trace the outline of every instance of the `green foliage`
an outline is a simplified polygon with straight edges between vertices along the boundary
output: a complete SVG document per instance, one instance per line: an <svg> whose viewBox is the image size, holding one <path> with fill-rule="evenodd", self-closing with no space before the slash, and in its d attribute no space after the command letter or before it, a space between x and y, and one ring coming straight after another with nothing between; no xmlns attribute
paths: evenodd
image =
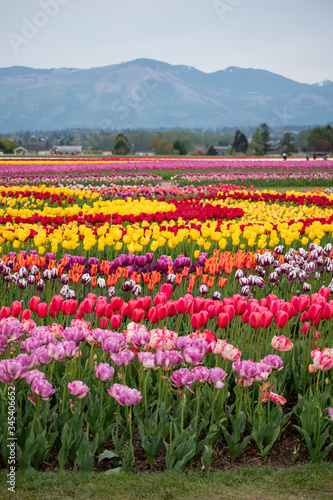
<svg viewBox="0 0 333 500"><path fill-rule="evenodd" d="M4 139L0 139L0 151L1 151L6 154L10 154L14 152L14 150L17 146L17 144L15 142L8 139L2 138Z"/></svg>
<svg viewBox="0 0 333 500"><path fill-rule="evenodd" d="M123 133L119 133L116 137L114 148L115 148L115 154L120 155L125 155L129 153L130 149L129 142L128 144L128 139Z"/></svg>
<svg viewBox="0 0 333 500"><path fill-rule="evenodd" d="M209 156L216 156L218 154L216 150L212 144L208 149L206 155Z"/></svg>
<svg viewBox="0 0 333 500"><path fill-rule="evenodd" d="M333 137L332 128L329 126L326 126L322 127L317 127L313 129L312 129L311 133L308 138L307 147L309 151L317 151L316 147L319 140L323 140L326 141L332 145L333 145Z"/></svg>
<svg viewBox="0 0 333 500"><path fill-rule="evenodd" d="M174 150L178 150L180 155L182 155L182 156L187 154L187 150L185 145L184 142L178 139L175 142L174 140L173 146Z"/></svg>
<svg viewBox="0 0 333 500"><path fill-rule="evenodd" d="M262 136L259 130L257 129L255 133L253 134L252 139L249 145L249 149L254 152L253 153L253 154L258 156L262 155L264 150L264 146Z"/></svg>
<svg viewBox="0 0 333 500"><path fill-rule="evenodd" d="M260 125L260 132L262 137L263 145L263 153L264 155L268 153L268 152L271 148L271 130L269 126L265 123L264 123Z"/></svg>
<svg viewBox="0 0 333 500"><path fill-rule="evenodd" d="M248 141L245 135L239 130L237 130L235 134L234 140L232 146L234 151L243 153L247 153L246 152L248 148Z"/></svg>
<svg viewBox="0 0 333 500"><path fill-rule="evenodd" d="M162 140L158 142L158 143L155 150L156 154L161 155L168 155L172 154L173 150L173 146L169 141L165 140Z"/></svg>
<svg viewBox="0 0 333 500"><path fill-rule="evenodd" d="M285 133L282 139L279 143L279 150L284 154L289 154L297 151L298 148L294 142L294 138L291 133L287 132L289 133Z"/></svg>

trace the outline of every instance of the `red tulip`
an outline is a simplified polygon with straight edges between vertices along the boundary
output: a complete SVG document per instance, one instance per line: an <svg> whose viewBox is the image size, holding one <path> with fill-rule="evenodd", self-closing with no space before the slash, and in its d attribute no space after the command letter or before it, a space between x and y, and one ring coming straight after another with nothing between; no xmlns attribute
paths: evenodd
<svg viewBox="0 0 333 500"><path fill-rule="evenodd" d="M25 320L29 320L31 317L31 311L27 309L26 310L22 310L20 314L21 320L23 321Z"/></svg>
<svg viewBox="0 0 333 500"><path fill-rule="evenodd" d="M167 308L167 316L170 317L174 317L176 313L176 302L172 300L170 300L165 304Z"/></svg>
<svg viewBox="0 0 333 500"><path fill-rule="evenodd" d="M10 311L10 315L14 317L16 317L19 315L23 308L22 303L18 301L14 301L12 304Z"/></svg>
<svg viewBox="0 0 333 500"><path fill-rule="evenodd" d="M108 304L106 307L105 313L106 317L110 319L112 317L113 313L113 311L111 307L111 304Z"/></svg>
<svg viewBox="0 0 333 500"><path fill-rule="evenodd" d="M176 302L176 306L177 314L184 314L186 310L187 306L186 300L185 299L181 297Z"/></svg>
<svg viewBox="0 0 333 500"><path fill-rule="evenodd" d="M119 329L122 321L122 316L120 314L116 314L112 316L110 321L111 323L111 327L114 329Z"/></svg>
<svg viewBox="0 0 333 500"><path fill-rule="evenodd" d="M120 315L123 317L127 316L129 311L129 308L127 303L123 303L119 311Z"/></svg>
<svg viewBox="0 0 333 500"><path fill-rule="evenodd" d="M303 312L301 312L299 317L299 321L302 323L305 323L303 322L307 321L308 317L308 313L305 311Z"/></svg>
<svg viewBox="0 0 333 500"><path fill-rule="evenodd" d="M214 305L210 305L210 307L209 305L207 309L208 317L209 319L213 319L214 318L216 313L216 309L215 309Z"/></svg>
<svg viewBox="0 0 333 500"><path fill-rule="evenodd" d="M106 328L107 330L108 323L108 319L107 317L104 317L100 318L99 324L100 328L105 330Z"/></svg>
<svg viewBox="0 0 333 500"><path fill-rule="evenodd" d="M48 312L48 307L47 303L44 303L40 302L37 306L36 312L39 318L44 318L47 316Z"/></svg>
<svg viewBox="0 0 333 500"><path fill-rule="evenodd" d="M246 299L238 299L234 304L235 314L238 316L242 316L246 310L247 308L247 303Z"/></svg>
<svg viewBox="0 0 333 500"><path fill-rule="evenodd" d="M198 313L199 312L203 309L205 301L202 297L197 297L194 299L193 306L194 313Z"/></svg>
<svg viewBox="0 0 333 500"><path fill-rule="evenodd" d="M96 318L102 318L104 315L106 311L106 303L103 301L99 301L101 302L96 303L96 307L94 313Z"/></svg>
<svg viewBox="0 0 333 500"><path fill-rule="evenodd" d="M53 311L59 312L61 309L63 301L63 299L61 295L57 295L53 297L51 301L52 307L55 310Z"/></svg>
<svg viewBox="0 0 333 500"><path fill-rule="evenodd" d="M209 318L208 313L206 310L201 310L203 311L200 311L199 315L201 316L201 320L202 326L206 326Z"/></svg>
<svg viewBox="0 0 333 500"><path fill-rule="evenodd" d="M157 314L157 309L156 307L152 307L149 311L148 314L148 318L150 322L150 323L154 324L158 323L159 320Z"/></svg>
<svg viewBox="0 0 333 500"><path fill-rule="evenodd" d="M0 319L7 318L10 316L10 308L8 307L3 306L0 311Z"/></svg>
<svg viewBox="0 0 333 500"><path fill-rule="evenodd" d="M52 301L51 302L49 305L49 313L51 317L57 317L59 315L59 311L58 311L53 308Z"/></svg>
<svg viewBox="0 0 333 500"><path fill-rule="evenodd" d="M312 304L309 308L308 313L308 317L309 321L314 321L320 313L321 311L321 306L320 306L317 304Z"/></svg>
<svg viewBox="0 0 333 500"><path fill-rule="evenodd" d="M190 320L192 326L195 330L199 330L202 326L202 320L200 314L196 313L191 315Z"/></svg>
<svg viewBox="0 0 333 500"><path fill-rule="evenodd" d="M150 296L145 296L147 297L142 297L143 305L143 309L147 311L150 309L152 302L152 297Z"/></svg>
<svg viewBox="0 0 333 500"><path fill-rule="evenodd" d="M279 328L283 328L286 324L289 318L288 312L281 310L279 311L278 311L275 317L275 320L276 324Z"/></svg>
<svg viewBox="0 0 333 500"><path fill-rule="evenodd" d="M324 320L328 320L332 319L333 315L333 305L329 303L327 303L324 308L322 312L322 318L326 319Z"/></svg>
<svg viewBox="0 0 333 500"><path fill-rule="evenodd" d="M322 287L319 291L318 293L322 296L327 300L329 297L331 293L331 290L330 289L326 287Z"/></svg>
<svg viewBox="0 0 333 500"><path fill-rule="evenodd" d="M159 304L156 308L157 312L157 316L159 320L160 321L165 319L167 315L168 311L166 306L161 304Z"/></svg>
<svg viewBox="0 0 333 500"><path fill-rule="evenodd" d="M144 316L144 310L140 308L138 309L134 309L132 315L132 320L136 323L140 323L142 320Z"/></svg>
<svg viewBox="0 0 333 500"><path fill-rule="evenodd" d="M249 317L250 315L248 310L247 309L241 317L241 321L244 325L245 324L249 321Z"/></svg>
<svg viewBox="0 0 333 500"><path fill-rule="evenodd" d="M119 311L121 311L120 310L124 303L124 301L122 298L118 297L112 297L110 303L111 307L114 312Z"/></svg>
<svg viewBox="0 0 333 500"><path fill-rule="evenodd" d="M259 326L263 328L267 328L270 326L273 319L273 315L271 311L267 310L262 312L260 317Z"/></svg>
<svg viewBox="0 0 333 500"><path fill-rule="evenodd" d="M36 312L37 306L41 301L41 298L38 296L35 296L31 297L29 305L30 309L32 312Z"/></svg>
<svg viewBox="0 0 333 500"><path fill-rule="evenodd" d="M226 305L223 312L227 314L229 314L228 315L230 322L233 318L235 314L235 310L233 306L234 305Z"/></svg>
<svg viewBox="0 0 333 500"><path fill-rule="evenodd" d="M308 295L302 294L299 298L298 308L299 312L303 312L308 308L310 301L310 299Z"/></svg>
<svg viewBox="0 0 333 500"><path fill-rule="evenodd" d="M261 314L257 312L252 312L249 317L249 322L251 327L254 328L258 328L259 326Z"/></svg>
<svg viewBox="0 0 333 500"><path fill-rule="evenodd" d="M161 286L161 292L165 294L166 295L168 300L170 299L173 291L173 286L170 284L166 283L162 285Z"/></svg>
<svg viewBox="0 0 333 500"><path fill-rule="evenodd" d="M220 313L218 316L218 318L217 323L219 328L226 328L230 320L228 314L224 313Z"/></svg>
<svg viewBox="0 0 333 500"><path fill-rule="evenodd" d="M167 302L167 295L163 293L159 292L158 292L154 299L154 305L156 306L160 304L164 304L163 305Z"/></svg>

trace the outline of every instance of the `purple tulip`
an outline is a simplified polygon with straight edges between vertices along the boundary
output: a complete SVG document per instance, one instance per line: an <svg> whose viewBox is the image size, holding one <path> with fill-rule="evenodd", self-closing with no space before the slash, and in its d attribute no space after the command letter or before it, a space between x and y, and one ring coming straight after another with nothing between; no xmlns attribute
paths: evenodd
<svg viewBox="0 0 333 500"><path fill-rule="evenodd" d="M73 381L72 383L68 383L67 387L70 394L71 394L79 399L81 399L87 395L87 394L90 390L90 388L81 381Z"/></svg>
<svg viewBox="0 0 333 500"><path fill-rule="evenodd" d="M197 365L201 362L204 355L205 354L197 349L198 348L192 347L188 347L183 350L183 358L186 364Z"/></svg>
<svg viewBox="0 0 333 500"><path fill-rule="evenodd" d="M138 348L146 346L149 343L150 339L151 338L149 333L145 332L135 332L131 337L130 342L134 347L138 347Z"/></svg>
<svg viewBox="0 0 333 500"><path fill-rule="evenodd" d="M222 369L218 367L214 367L216 368L211 368L209 371L209 382L215 386L215 388L219 389L223 388L224 385L223 380L227 377L227 373Z"/></svg>
<svg viewBox="0 0 333 500"><path fill-rule="evenodd" d="M241 361L236 361L233 365L234 368L241 377L246 378L254 378L257 374L257 369L256 365L257 364L252 361L248 360L245 360Z"/></svg>
<svg viewBox="0 0 333 500"><path fill-rule="evenodd" d="M70 341L74 341L72 342L79 343L85 341L89 335L89 330L84 328L68 327L66 328L65 328L62 334L64 339Z"/></svg>
<svg viewBox="0 0 333 500"><path fill-rule="evenodd" d="M46 401L55 393L55 389L53 388L52 384L45 379L37 377L32 380L31 384L31 388L32 392L36 395L39 395L42 399Z"/></svg>
<svg viewBox="0 0 333 500"><path fill-rule="evenodd" d="M192 373L197 381L201 383L208 381L209 379L210 372L208 368L204 366L198 366L194 368L193 367Z"/></svg>
<svg viewBox="0 0 333 500"><path fill-rule="evenodd" d="M157 370L157 367L155 363L155 355L149 352L139 352L138 355L138 360L142 365L144 370L149 369ZM160 352L164 352L166 351L162 351Z"/></svg>
<svg viewBox="0 0 333 500"><path fill-rule="evenodd" d="M279 370L281 370L283 367L283 361L281 357L277 355L268 355L263 359L263 363L272 367L272 369Z"/></svg>
<svg viewBox="0 0 333 500"><path fill-rule="evenodd" d="M193 392L189 385L193 383L194 379L195 381L194 375L191 371L186 368L180 368L182 369L175 370L171 376L170 378L175 386L178 387L186 386Z"/></svg>
<svg viewBox="0 0 333 500"><path fill-rule="evenodd" d="M135 389L132 389L126 386L119 384L114 384L108 391L111 397L112 397L120 404L124 406L132 406L137 404L141 402L142 398L141 392Z"/></svg>
<svg viewBox="0 0 333 500"><path fill-rule="evenodd" d="M36 378L42 379L46 379L46 374L36 369L35 370L31 370L24 373L23 378L28 382L26 383L31 384L33 380L38 379Z"/></svg>
<svg viewBox="0 0 333 500"><path fill-rule="evenodd" d="M113 376L114 374L114 368L109 365L110 364L104 363L100 363L99 365L94 367L94 369L96 377L105 382L109 381Z"/></svg>
<svg viewBox="0 0 333 500"><path fill-rule="evenodd" d="M121 366L126 366L130 364L133 360L135 356L135 354L131 351L127 349L124 349L118 353L114 353L111 355L111 359L116 365Z"/></svg>
<svg viewBox="0 0 333 500"><path fill-rule="evenodd" d="M8 359L0 361L0 372L5 380L2 381L5 381L10 382L13 380L18 380L22 375L25 370L25 367L20 362L15 359ZM8 377L10 377L10 380L8 380Z"/></svg>
<svg viewBox="0 0 333 500"><path fill-rule="evenodd" d="M102 350L108 354L112 353L118 353L123 346L127 343L123 335L119 335L119 334L114 333L110 336L102 341Z"/></svg>
<svg viewBox="0 0 333 500"><path fill-rule="evenodd" d="M176 339L175 344L176 349L182 350L188 347L191 347L192 345L193 340L190 338L186 336L180 336Z"/></svg>

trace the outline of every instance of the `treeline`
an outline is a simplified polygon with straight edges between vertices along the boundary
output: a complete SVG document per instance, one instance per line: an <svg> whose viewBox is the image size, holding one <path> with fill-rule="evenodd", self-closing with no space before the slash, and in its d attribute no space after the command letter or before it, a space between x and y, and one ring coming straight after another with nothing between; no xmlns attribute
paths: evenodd
<svg viewBox="0 0 333 500"><path fill-rule="evenodd" d="M331 125L300 130L285 131L269 127L264 123L255 128L245 128L241 131L228 129L228 133L222 130L205 132L180 130L159 130L149 131L141 130L135 131L127 130L115 133L102 130L94 131L87 129L80 129L34 132L25 131L3 135L0 139L0 151L4 153L12 153L16 146L35 145L40 149L51 150L59 145L82 145L85 154L103 152L118 152L117 138L121 135L126 138L126 147L122 147L123 154L152 151L156 154L217 154L215 147L224 147L229 154L265 155L271 151L289 154L300 152L331 152L333 147L333 131Z"/></svg>

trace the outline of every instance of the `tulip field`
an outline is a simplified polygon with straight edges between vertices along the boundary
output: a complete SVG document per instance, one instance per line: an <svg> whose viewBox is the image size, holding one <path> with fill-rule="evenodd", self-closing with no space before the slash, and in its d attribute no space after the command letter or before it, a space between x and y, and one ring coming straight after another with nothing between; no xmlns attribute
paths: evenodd
<svg viewBox="0 0 333 500"><path fill-rule="evenodd" d="M250 450L262 464L283 453L289 465L302 461L333 461L333 165L333 161L236 161L195 159L47 159L0 159L0 399L0 468L131 471L139 464L142 470L180 471L192 467L215 471L223 454L224 465L247 459Z"/></svg>

